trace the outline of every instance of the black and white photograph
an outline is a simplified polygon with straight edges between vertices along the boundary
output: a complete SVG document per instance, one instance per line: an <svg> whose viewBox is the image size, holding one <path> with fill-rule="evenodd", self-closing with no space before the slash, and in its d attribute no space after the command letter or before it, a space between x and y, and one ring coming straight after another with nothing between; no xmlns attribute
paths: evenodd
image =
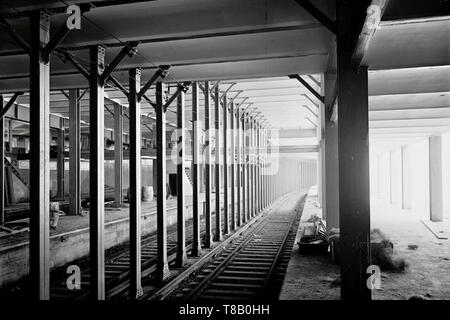
<svg viewBox="0 0 450 320"><path fill-rule="evenodd" d="M450 299L450 0L149 0L0 0L0 280L0 300L21 303L93 303L131 309L130 302L162 308L166 315L148 315L162 319L280 319L282 311L291 310L301 316L305 303L317 303L315 319L335 300L359 302L404 300L411 304Z"/></svg>

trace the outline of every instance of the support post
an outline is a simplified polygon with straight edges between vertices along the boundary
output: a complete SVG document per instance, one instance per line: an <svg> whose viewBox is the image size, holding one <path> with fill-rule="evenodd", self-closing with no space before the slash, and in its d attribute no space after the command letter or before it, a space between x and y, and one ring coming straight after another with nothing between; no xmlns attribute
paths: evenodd
<svg viewBox="0 0 450 320"><path fill-rule="evenodd" d="M221 176L220 168L221 142L220 121L221 123L220 114L220 107L219 90L219 86L214 87L215 118L215 217L215 234L214 241L221 241L222 239L221 211L220 199L221 183L220 174Z"/></svg>
<svg viewBox="0 0 450 320"><path fill-rule="evenodd" d="M323 109L324 135L324 147L325 169L323 173L325 177L325 182L323 186L324 196L322 207L323 212L325 212L326 222L328 231L334 228L339 228L339 170L338 147L338 129L339 123L332 120L333 105L335 101L334 96L336 77L336 73L327 71L324 76L325 106Z"/></svg>
<svg viewBox="0 0 450 320"><path fill-rule="evenodd" d="M5 196L4 198L5 190L5 159L4 161L5 155L5 145L4 136L5 136L4 132L5 126L4 128L5 120L3 116L0 120L0 177L0 226L4 226L5 222L5 211L4 213L5 205ZM0 93L0 112L4 107L4 97Z"/></svg>
<svg viewBox="0 0 450 320"><path fill-rule="evenodd" d="M355 25L360 15L364 14L367 8L363 8L364 3L345 2L344 0L337 0L338 29L337 44L338 105L338 136L339 188L340 255L341 263L341 298L345 300L371 300L371 292L367 285L368 274L367 269L370 264L370 203L369 180L369 132L368 109L368 68L364 66L359 68L352 66L351 61L355 46L356 30Z"/></svg>
<svg viewBox="0 0 450 320"><path fill-rule="evenodd" d="M157 281L162 282L170 276L167 253L167 236L166 221L167 211L166 188L166 110L164 110L164 84L161 82L157 82L156 87L156 133L157 155L157 241L158 255L156 277Z"/></svg>
<svg viewBox="0 0 450 320"><path fill-rule="evenodd" d="M430 203L430 220L432 221L439 222L443 221L443 188L442 151L442 136L430 136L429 141L429 181Z"/></svg>
<svg viewBox="0 0 450 320"><path fill-rule="evenodd" d="M115 186L114 190L115 194L115 206L120 208L123 204L123 108L121 104L115 102L114 107L114 164L115 182ZM131 118L130 116L130 121L132 121Z"/></svg>
<svg viewBox="0 0 450 320"><path fill-rule="evenodd" d="M247 182L246 187L247 213L247 219L250 220L252 216L251 205L251 187L252 183L251 176L251 156L250 149L251 131L250 127L251 119L250 120L247 116L245 131L246 131L245 136L246 140L245 144L246 148L246 174Z"/></svg>
<svg viewBox="0 0 450 320"><path fill-rule="evenodd" d="M63 127L62 129L58 130L57 143L58 148L57 155L57 198L61 201L65 200L64 199L64 188L65 158L64 160L65 131Z"/></svg>
<svg viewBox="0 0 450 320"><path fill-rule="evenodd" d="M50 115L49 96L50 84L49 63L44 60L43 49L49 41L50 17L45 11L36 11L31 14L30 28L31 42L30 67L30 120L30 227L30 235L29 239L31 292L32 299L48 300L50 295L49 288L49 269L50 265L49 236L50 171L49 167L50 159L50 136L49 119Z"/></svg>
<svg viewBox="0 0 450 320"><path fill-rule="evenodd" d="M246 203L247 205L247 192L248 182L247 178L248 172L246 169L247 163L246 165L247 160L246 137L246 124L245 113L243 113L240 119L242 128L241 133L241 141L242 155L241 159L242 175L242 221L244 224L247 220L248 209Z"/></svg>
<svg viewBox="0 0 450 320"><path fill-rule="evenodd" d="M129 159L130 171L130 211L129 209L130 218L130 299L135 299L143 295L143 290L141 284L141 194L142 190L141 185L141 109L140 102L138 98L138 94L140 87L141 70L136 68L129 69L129 111L130 155Z"/></svg>
<svg viewBox="0 0 450 320"><path fill-rule="evenodd" d="M402 209L412 209L412 178L411 180L412 174L412 169L411 156L410 151L407 145L401 147L402 175Z"/></svg>
<svg viewBox="0 0 450 320"><path fill-rule="evenodd" d="M198 85L195 81L192 85L192 129L193 133L192 146L193 175L192 173L193 191L193 233L192 256L197 257L201 255L201 251L200 220L200 214L201 208L199 195L200 193L200 176L199 172L200 164L200 133L201 129L198 117L199 99Z"/></svg>
<svg viewBox="0 0 450 320"><path fill-rule="evenodd" d="M242 191L241 184L242 178L241 180L242 170L242 152L241 148L242 144L241 135L241 128L240 111L237 107L235 116L236 130L235 138L236 144L236 153L237 151L236 157L237 161L235 165L236 173L236 185L237 189L236 194L236 199L237 203L236 208L236 223L238 227L242 224L242 217L241 215L243 211L242 208L242 202L241 197ZM234 102L232 105L234 106Z"/></svg>
<svg viewBox="0 0 450 320"><path fill-rule="evenodd" d="M230 131L231 137L230 144L230 174L231 196L231 223L230 228L233 232L236 228L236 212L235 181L235 144L236 146L235 139L235 127L234 123L236 118L234 112L234 103L233 100L230 104Z"/></svg>
<svg viewBox="0 0 450 320"><path fill-rule="evenodd" d="M205 142L207 145L205 149L205 247L210 249L212 240L211 211L211 193L212 161L211 157L212 145L211 129L210 108L210 89L209 82L204 82L205 116Z"/></svg>
<svg viewBox="0 0 450 320"><path fill-rule="evenodd" d="M185 101L185 95L183 91L177 98L177 128L178 132L177 151L177 225L177 249L176 266L182 268L187 260L186 247L186 216L185 218L186 203L184 186L184 182L186 151L186 137L185 132L186 128Z"/></svg>
<svg viewBox="0 0 450 320"><path fill-rule="evenodd" d="M80 196L80 114L79 93L79 89L71 89L69 92L69 215L78 215L81 209L80 204L81 199Z"/></svg>
<svg viewBox="0 0 450 320"><path fill-rule="evenodd" d="M228 163L228 114L227 99L226 94L224 94L223 103L223 174L224 184L223 182L224 190L224 228L223 232L225 235L229 233L229 193L228 184L229 180Z"/></svg>
<svg viewBox="0 0 450 320"><path fill-rule="evenodd" d="M104 261L104 85L100 78L104 68L105 47L97 45L90 46L90 79L89 83L90 91L90 106L89 110L90 118L90 214L89 218L90 228L90 293L92 299L105 300Z"/></svg>

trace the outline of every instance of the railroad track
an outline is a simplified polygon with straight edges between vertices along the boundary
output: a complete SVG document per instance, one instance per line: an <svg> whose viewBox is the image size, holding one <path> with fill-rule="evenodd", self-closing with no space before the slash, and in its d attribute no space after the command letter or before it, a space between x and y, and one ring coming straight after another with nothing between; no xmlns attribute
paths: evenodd
<svg viewBox="0 0 450 320"><path fill-rule="evenodd" d="M267 214L250 230L235 240L216 258L186 280L183 285L170 294L169 299L198 300L244 300L267 299L272 300L277 299L290 257L302 211L305 196L289 195Z"/></svg>
<svg viewBox="0 0 450 320"><path fill-rule="evenodd" d="M105 260L105 287L107 299L128 299L129 275L130 258L128 244L122 244L113 249L107 256ZM88 259L82 259L78 264L73 262L81 268L81 290L68 290L66 282L68 276L65 272L66 266L57 271L53 272L52 277L54 279L51 283L51 299L58 300L78 300L87 299L89 294L89 263ZM143 237L141 244L141 256L142 262L141 269L143 280L156 271L157 253L157 234L153 233ZM168 260L169 264L173 263L176 259L177 239L176 225L169 228L167 236L167 244ZM186 223L186 251L189 252L192 247L192 219ZM205 235L203 231L202 237Z"/></svg>

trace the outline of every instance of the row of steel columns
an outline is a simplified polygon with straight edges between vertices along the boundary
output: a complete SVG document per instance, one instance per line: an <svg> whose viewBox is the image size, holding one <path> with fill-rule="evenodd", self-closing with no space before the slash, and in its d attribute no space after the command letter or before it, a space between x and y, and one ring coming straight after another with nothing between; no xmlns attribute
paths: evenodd
<svg viewBox="0 0 450 320"><path fill-rule="evenodd" d="M202 247L210 248L212 241L220 241L223 236L250 219L277 199L286 189L281 187L289 177L289 172L271 172L266 168L275 160L261 153L262 147L269 147L269 132L251 114L244 112L232 102L227 101L226 94L221 97L218 85L213 88L214 135L210 129L212 121L210 100L211 86L207 81L204 85L206 142L210 147L205 149L205 241ZM32 296L39 299L50 299L49 191L50 181L49 159L50 141L49 115L50 67L48 60L42 56L43 48L49 41L50 25L48 13L39 10L31 15L30 94L30 273ZM92 299L105 300L104 168L104 93L105 47L94 45L89 48L90 61L89 76L90 156L90 213L89 217L90 265L90 294ZM139 92L140 88L140 70L133 68L129 70L130 168L129 248L130 252L130 298L134 299L142 294L141 277L141 117ZM158 257L155 278L161 282L170 275L167 251L166 145L166 114L165 83L156 82L156 152L157 235ZM69 111L70 173L72 178L70 184L70 214L78 214L80 210L80 183L79 179L80 143L79 90L69 90ZM193 154L193 240L192 255L197 256L201 254L200 220L201 208L199 195L201 152L198 112L199 103L198 82L192 85L193 104L192 108ZM177 166L179 195L178 200L178 264L182 265L186 257L185 242L185 207L182 183L184 160L182 155L181 165ZM120 173L116 178L117 187L121 185L121 166L122 107L118 105L115 109L116 119L116 168ZM182 131L180 143L185 143L185 132L184 92L177 96L178 126ZM212 233L212 172L213 166L215 171L215 231ZM116 204L121 205L121 190L116 190ZM214 140L215 164L212 163L212 144ZM235 128L230 139L228 130ZM225 188L221 196L221 185ZM231 190L231 208L229 195Z"/></svg>

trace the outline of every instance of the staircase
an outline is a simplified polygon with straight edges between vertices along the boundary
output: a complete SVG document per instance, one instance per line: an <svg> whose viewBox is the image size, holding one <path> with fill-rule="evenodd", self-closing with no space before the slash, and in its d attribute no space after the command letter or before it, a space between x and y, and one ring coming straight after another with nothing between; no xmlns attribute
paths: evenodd
<svg viewBox="0 0 450 320"><path fill-rule="evenodd" d="M7 167L11 168L12 171L15 176L27 187L28 187L28 185L26 181L21 175L17 168L5 157L4 158L5 169Z"/></svg>

